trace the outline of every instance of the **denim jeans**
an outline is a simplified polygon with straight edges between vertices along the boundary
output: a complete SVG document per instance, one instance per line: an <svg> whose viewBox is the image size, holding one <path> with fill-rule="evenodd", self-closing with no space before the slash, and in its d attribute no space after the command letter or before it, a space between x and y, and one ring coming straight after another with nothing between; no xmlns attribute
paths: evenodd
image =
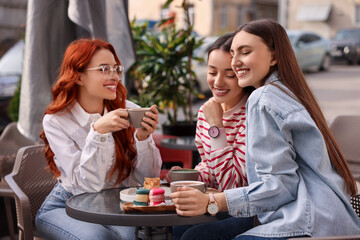
<svg viewBox="0 0 360 240"><path fill-rule="evenodd" d="M41 237L45 239L75 239L79 240L82 239L87 240L94 239L98 240L102 239L106 240L110 239L135 239L135 227L117 226L113 226L97 224L77 220L70 217L65 213L66 200L73 195L62 188L61 183L57 183L54 188L45 200L38 212L36 218L36 228Z"/></svg>
<svg viewBox="0 0 360 240"><path fill-rule="evenodd" d="M173 236L172 240L180 240L178 239L185 240L197 239L216 240L227 240L235 238L237 235L242 233L248 230L254 226L254 220L252 217L248 218L239 218L231 217L225 219L209 223L199 224L195 225L175 226L172 229Z"/></svg>

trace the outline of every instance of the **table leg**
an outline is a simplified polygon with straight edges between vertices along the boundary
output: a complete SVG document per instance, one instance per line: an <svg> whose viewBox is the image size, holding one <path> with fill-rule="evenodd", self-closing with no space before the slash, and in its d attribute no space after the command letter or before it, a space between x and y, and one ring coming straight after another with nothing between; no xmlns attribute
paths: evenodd
<svg viewBox="0 0 360 240"><path fill-rule="evenodd" d="M152 238L152 232L151 227L145 227L145 239L147 240L151 240Z"/></svg>
<svg viewBox="0 0 360 240"><path fill-rule="evenodd" d="M168 240L172 240L172 226L167 226L166 229L166 239Z"/></svg>
<svg viewBox="0 0 360 240"><path fill-rule="evenodd" d="M135 232L135 239L137 240L141 239L139 237L139 231L140 227L136 227Z"/></svg>

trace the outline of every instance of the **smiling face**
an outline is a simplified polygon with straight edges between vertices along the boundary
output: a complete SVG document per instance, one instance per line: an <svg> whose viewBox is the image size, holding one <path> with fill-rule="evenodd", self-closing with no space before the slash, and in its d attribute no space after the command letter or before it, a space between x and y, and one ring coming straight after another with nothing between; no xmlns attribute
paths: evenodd
<svg viewBox="0 0 360 240"><path fill-rule="evenodd" d="M273 57L273 53L263 41L260 37L249 33L245 31L239 31L235 36L232 42L231 49L232 60L231 65L236 74L238 81L239 86L244 87L252 86L256 88L260 87L263 83L263 80L269 72L271 66L275 66L276 61Z"/></svg>
<svg viewBox="0 0 360 240"><path fill-rule="evenodd" d="M225 111L230 109L238 103L242 98L244 94L244 90L238 85L235 73L234 72L231 67L231 57L230 53L222 50L216 49L211 52L208 59L208 66L207 81L216 102L221 103L223 110Z"/></svg>
<svg viewBox="0 0 360 240"><path fill-rule="evenodd" d="M106 79L103 74L101 69L96 70L86 70L80 74L80 79L77 83L80 87L79 99L78 100L80 104L83 108L89 112L94 112L94 110L89 109L101 109L102 112L104 98L105 99L112 100L116 99L116 90L118 81L114 73L110 79ZM100 49L95 52L91 60L86 68L94 68L105 65L109 65L113 67L117 66L114 56L110 50L104 49Z"/></svg>

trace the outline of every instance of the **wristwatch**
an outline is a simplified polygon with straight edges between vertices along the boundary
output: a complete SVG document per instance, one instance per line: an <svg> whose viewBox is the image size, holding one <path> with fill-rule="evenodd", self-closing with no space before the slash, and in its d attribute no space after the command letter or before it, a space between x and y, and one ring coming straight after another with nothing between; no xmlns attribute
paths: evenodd
<svg viewBox="0 0 360 240"><path fill-rule="evenodd" d="M219 128L215 126L211 126L208 130L208 132L209 136L213 138L217 138L219 136L220 132Z"/></svg>
<svg viewBox="0 0 360 240"><path fill-rule="evenodd" d="M219 211L219 206L216 202L212 193L209 193L209 199L210 197L209 202L207 208L207 212L213 216L217 214Z"/></svg>

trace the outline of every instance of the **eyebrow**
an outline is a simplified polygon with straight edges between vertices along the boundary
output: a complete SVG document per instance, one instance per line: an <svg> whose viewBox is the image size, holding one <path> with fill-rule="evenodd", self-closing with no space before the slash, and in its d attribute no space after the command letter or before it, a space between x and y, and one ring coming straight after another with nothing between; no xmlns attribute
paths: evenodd
<svg viewBox="0 0 360 240"><path fill-rule="evenodd" d="M99 64L99 66L108 66L106 65L111 66L111 64L106 63L101 63L103 64ZM116 63L112 66L120 66L120 65Z"/></svg>
<svg viewBox="0 0 360 240"><path fill-rule="evenodd" d="M208 65L209 69L210 68L218 69L217 68L216 66ZM232 68L229 68L225 69L225 71L233 71L233 69Z"/></svg>
<svg viewBox="0 0 360 240"><path fill-rule="evenodd" d="M236 50L236 51L240 51L244 48L248 48L247 47L251 48L251 46L247 45L241 45L243 46L239 46ZM230 49L230 52L234 52L234 50L232 49Z"/></svg>

